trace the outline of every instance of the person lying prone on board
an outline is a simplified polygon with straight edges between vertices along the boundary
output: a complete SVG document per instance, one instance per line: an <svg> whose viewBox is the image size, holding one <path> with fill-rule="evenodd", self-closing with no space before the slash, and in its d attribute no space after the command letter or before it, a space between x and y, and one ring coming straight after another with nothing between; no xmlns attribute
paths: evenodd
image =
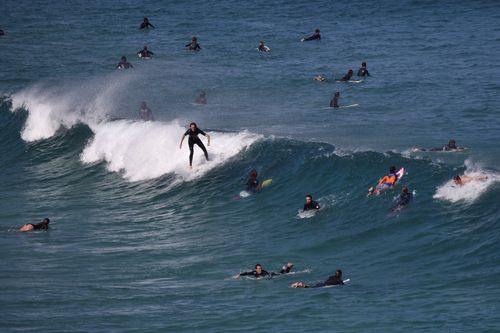
<svg viewBox="0 0 500 333"><path fill-rule="evenodd" d="M293 288L316 288L334 285L344 285L344 283L342 279L342 271L338 268L335 273L335 275L330 276L326 281L313 285L309 285L302 282L296 282L289 285Z"/></svg>
<svg viewBox="0 0 500 333"><path fill-rule="evenodd" d="M265 271L262 267L262 265L258 264L255 265L255 269L253 271L243 272L235 275L234 278L238 278L242 276L252 276L255 278L259 278L268 276L270 277L289 273L290 272L294 265L291 263L287 263L287 264L283 266L279 272L280 273L273 272L269 272Z"/></svg>
<svg viewBox="0 0 500 333"><path fill-rule="evenodd" d="M36 224L31 224L33 223L24 224L21 228L20 226L19 231L24 232L26 232L36 230L48 230L50 221L48 218L44 218L41 223Z"/></svg>
<svg viewBox="0 0 500 333"><path fill-rule="evenodd" d="M456 185L462 186L466 184L467 183L474 181L485 181L489 178L486 176L469 176L463 175L461 176L457 175L453 177L453 180Z"/></svg>
<svg viewBox="0 0 500 333"><path fill-rule="evenodd" d="M397 182L398 178L395 167L391 166L389 170L389 174L380 179L375 188L371 187L368 192L369 195L378 193L378 192L392 188L395 184Z"/></svg>

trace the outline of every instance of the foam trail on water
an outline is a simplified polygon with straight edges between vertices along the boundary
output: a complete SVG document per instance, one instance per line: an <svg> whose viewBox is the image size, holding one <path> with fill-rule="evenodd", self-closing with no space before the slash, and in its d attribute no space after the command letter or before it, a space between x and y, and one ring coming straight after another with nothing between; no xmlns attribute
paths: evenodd
<svg viewBox="0 0 500 333"><path fill-rule="evenodd" d="M88 143L81 155L81 160L85 163L92 163L100 161L106 161L108 170L114 172L122 172L124 177L131 181L137 181L151 179L173 172L184 180L191 180L204 174L208 171L220 165L262 137L245 131L238 133L220 133L216 132L208 133L211 137L211 145L207 147L205 137L200 136L208 150L210 161L206 162L203 152L195 145L195 151L193 161L193 170L189 170L189 150L186 138L181 151L179 147L181 135L187 130L176 122L167 123L161 122L147 122L124 120L119 120L90 126L95 134L94 138Z"/></svg>
<svg viewBox="0 0 500 333"><path fill-rule="evenodd" d="M452 179L442 185L437 187L436 192L433 196L434 199L438 199L448 201L453 203L461 201L472 203L488 190L489 187L495 183L500 181L500 174L490 171L483 170L479 167L473 165L468 159L465 163L466 167L465 176L478 177L487 177L487 180L476 180L468 182L462 185L456 185Z"/></svg>

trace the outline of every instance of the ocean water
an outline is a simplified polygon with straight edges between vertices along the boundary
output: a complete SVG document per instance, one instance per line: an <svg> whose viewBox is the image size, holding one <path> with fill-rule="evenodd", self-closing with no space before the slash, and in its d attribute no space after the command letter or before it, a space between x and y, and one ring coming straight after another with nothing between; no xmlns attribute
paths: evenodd
<svg viewBox="0 0 500 333"><path fill-rule="evenodd" d="M3 1L0 11L0 89L0 332L371 332L498 332L500 328L500 206L500 79L497 61L500 50L500 3L496 1L382 1L242 2L233 0L172 2L155 1ZM187 142L179 149L180 138L192 120L211 136L209 163L195 146L194 167L189 171ZM396 190L368 199L365 192L393 165L405 167L407 172ZM293 274L258 280L232 277L258 263L273 272L289 261L295 264ZM350 281L346 286L321 289L292 289L289 284L298 281L313 283L325 280L339 268ZM257 168L260 180L273 178L272 184L255 195L236 201L251 168ZM335 83L351 67L355 72L363 60L372 74L359 83ZM442 147L451 137L468 149L457 153L412 151L413 147ZM403 184L416 193L410 205L394 213L390 210ZM304 218L298 212L309 192L323 206L319 214ZM19 233L17 227L46 218L51 218L50 231ZM488 180L457 187L450 181L455 174L486 175ZM147 101L156 119L152 122L139 121L140 102ZM329 109L328 104L335 91L341 92L340 106L360 104L356 107ZM155 54L152 60L140 60L135 54L146 44ZM135 67L128 71L113 68L124 54ZM203 50L194 53L183 48L196 35ZM145 15L157 27L146 32L137 29ZM322 41L299 42L320 27ZM202 106L192 103L203 89L209 102ZM260 39L273 49L269 54L256 51ZM311 80L318 73L329 78L325 83Z"/></svg>

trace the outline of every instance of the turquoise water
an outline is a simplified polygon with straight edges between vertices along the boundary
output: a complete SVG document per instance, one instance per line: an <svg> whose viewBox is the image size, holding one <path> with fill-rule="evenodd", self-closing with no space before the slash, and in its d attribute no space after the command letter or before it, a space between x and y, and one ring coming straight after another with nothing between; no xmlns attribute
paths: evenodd
<svg viewBox="0 0 500 333"><path fill-rule="evenodd" d="M0 331L5 332L207 332L243 331L384 332L495 332L500 330L499 208L500 73L496 65L500 47L500 4L492 0L467 3L420 1L273 3L259 1L248 4L235 1L166 3L160 1L107 3L78 1L21 3L8 0L0 7L0 27L6 34L0 37ZM409 206L395 213L389 211L400 189L374 198L366 198L366 190L393 165L407 168L401 183L417 193ZM180 136L192 120L212 136L208 164L196 147L193 172L188 170L188 143L179 149ZM259 263L272 272L287 262L295 263L295 274L260 280L231 278ZM312 283L324 280L339 267L350 281L346 286L322 289L291 289L288 284L297 281ZM316 74L338 79L350 68L356 69L365 60L372 76L357 84L312 81ZM260 180L273 178L272 185L247 199L235 200L252 168L257 168ZM451 137L468 149L459 153L415 152L410 148L443 146ZM321 203L322 209L315 217L301 219L298 213L308 192ZM455 174L488 175L488 181L457 188L449 181ZM15 230L23 224L39 222L44 216L52 219L49 232L21 233ZM138 121L140 102L147 101L155 117L155 122ZM333 110L327 107L334 91L341 91L340 105L356 104L360 106ZM157 56L142 62L134 54L146 44ZM195 34L203 50L195 54L182 49ZM120 72L113 67L125 54L135 69ZM322 40L300 44L299 39L321 28ZM147 16L157 29L138 31L143 16ZM208 105L191 104L202 90L207 92ZM260 39L273 49L265 54L255 51Z"/></svg>

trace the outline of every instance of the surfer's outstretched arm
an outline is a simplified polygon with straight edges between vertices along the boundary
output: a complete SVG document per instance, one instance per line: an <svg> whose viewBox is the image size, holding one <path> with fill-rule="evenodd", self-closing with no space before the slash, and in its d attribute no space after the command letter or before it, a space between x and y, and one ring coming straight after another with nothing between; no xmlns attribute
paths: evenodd
<svg viewBox="0 0 500 333"><path fill-rule="evenodd" d="M207 139L207 145L210 146L210 137L207 133L206 135Z"/></svg>
<svg viewBox="0 0 500 333"><path fill-rule="evenodd" d="M180 147L181 150L182 148L182 146L185 136L184 134L181 138L180 144L179 148Z"/></svg>

